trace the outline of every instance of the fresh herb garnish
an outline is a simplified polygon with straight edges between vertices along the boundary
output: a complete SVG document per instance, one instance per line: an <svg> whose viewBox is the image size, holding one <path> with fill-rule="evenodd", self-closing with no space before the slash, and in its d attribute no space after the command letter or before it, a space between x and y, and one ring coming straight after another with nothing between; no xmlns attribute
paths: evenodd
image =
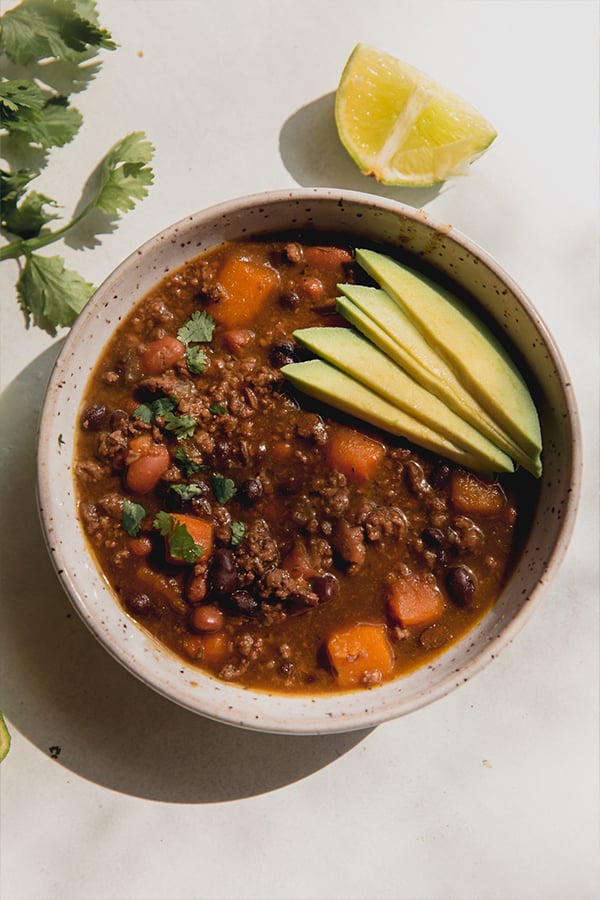
<svg viewBox="0 0 600 900"><path fill-rule="evenodd" d="M156 516L153 523L154 528L167 539L169 555L174 559L192 563L201 558L204 553L203 548L195 542L184 524L166 512L160 511Z"/></svg>
<svg viewBox="0 0 600 900"><path fill-rule="evenodd" d="M221 404L217 403L210 404L209 411L214 415L225 415L228 411L226 407Z"/></svg>
<svg viewBox="0 0 600 900"><path fill-rule="evenodd" d="M213 474L211 477L212 488L216 499L222 505L226 504L237 492L235 484L233 480L220 474Z"/></svg>
<svg viewBox="0 0 600 900"><path fill-rule="evenodd" d="M186 478L201 471L206 470L208 466L194 462L188 455L183 447L180 446L175 449L174 459L176 464Z"/></svg>
<svg viewBox="0 0 600 900"><path fill-rule="evenodd" d="M124 497L122 515L122 523L123 527L128 534L133 537L137 536L139 532L141 523L147 514L146 510L143 506Z"/></svg>
<svg viewBox="0 0 600 900"><path fill-rule="evenodd" d="M154 423L158 417L163 417L168 413L173 411L177 405L177 401L167 396L157 398L147 403L140 404L133 412L134 417L148 424Z"/></svg>
<svg viewBox="0 0 600 900"><path fill-rule="evenodd" d="M186 501L190 500L196 497L203 496L205 488L199 484L193 482L188 484L172 484L171 489L179 496L181 500Z"/></svg>
<svg viewBox="0 0 600 900"><path fill-rule="evenodd" d="M234 521L231 525L231 545L236 546L240 544L244 537L246 533L246 526L244 522L240 521Z"/></svg>
<svg viewBox="0 0 600 900"><path fill-rule="evenodd" d="M195 346L188 346L186 350L186 362L189 372L194 375L201 374L208 367L208 359L202 348Z"/></svg>
<svg viewBox="0 0 600 900"><path fill-rule="evenodd" d="M113 230L113 222L145 196L154 178L150 164L154 151L143 132L134 132L113 145L85 185L81 201L67 223L50 231L48 224L57 218L58 201L29 187L46 165L49 149L70 143L78 132L84 118L70 103L69 94L82 90L96 75L101 65L93 61L100 51L116 49L110 33L99 25L94 0L25 0L0 16L0 51L6 72L11 64L18 76L0 78L0 134L5 146L4 158L17 161L13 171L9 166L0 171L1 234L9 241L0 250L0 260L24 258L16 289L27 327L32 323L54 336L59 328L71 326L95 287L75 271L66 269L63 256L39 256L38 249L65 238L86 218L86 230L79 229L79 246L94 247L98 242L96 235ZM61 74L61 92L52 85L59 66Z"/></svg>
<svg viewBox="0 0 600 900"><path fill-rule="evenodd" d="M185 344L198 343L206 343L211 341L216 323L214 319L205 311L195 311L179 330L177 336L180 341Z"/></svg>
<svg viewBox="0 0 600 900"><path fill-rule="evenodd" d="M164 414L165 428L175 434L177 438L182 439L192 437L198 424L195 418L189 415L178 416L169 411Z"/></svg>

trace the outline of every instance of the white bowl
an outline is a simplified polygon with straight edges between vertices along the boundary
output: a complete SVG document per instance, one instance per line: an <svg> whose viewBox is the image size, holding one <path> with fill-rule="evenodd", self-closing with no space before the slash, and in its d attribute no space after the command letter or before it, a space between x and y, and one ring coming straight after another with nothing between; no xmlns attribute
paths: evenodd
<svg viewBox="0 0 600 900"><path fill-rule="evenodd" d="M51 375L41 416L38 449L38 493L41 519L50 555L59 577L77 612L99 641L128 670L158 692L186 708L219 721L253 729L281 733L314 734L366 728L407 713L445 695L472 677L511 642L537 605L563 556L572 532L580 490L581 448L577 410L568 374L554 340L525 294L487 253L452 227L436 222L424 212L371 195L332 189L303 189L250 195L198 212L165 229L133 253L100 286L72 328ZM427 261L468 291L505 334L529 369L529 378L541 418L544 470L534 523L516 569L495 606L472 632L425 668L374 689L345 694L305 697L257 692L211 678L174 655L158 643L124 613L90 555L76 513L72 471L72 454L82 392L96 361L113 330L137 301L167 273L221 241L303 226L350 233L356 245L367 238L396 246Z"/></svg>

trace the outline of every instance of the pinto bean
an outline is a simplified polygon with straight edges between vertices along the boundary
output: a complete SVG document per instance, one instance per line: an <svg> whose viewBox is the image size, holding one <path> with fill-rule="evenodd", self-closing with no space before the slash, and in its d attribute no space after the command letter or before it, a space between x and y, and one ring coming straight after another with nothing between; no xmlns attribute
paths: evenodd
<svg viewBox="0 0 600 900"><path fill-rule="evenodd" d="M145 374L152 375L159 375L171 368L185 355L185 345L175 337L167 335L148 344L144 349L140 351L140 363Z"/></svg>
<svg viewBox="0 0 600 900"><path fill-rule="evenodd" d="M220 631L224 623L224 616L221 610L212 604L195 606L190 615L190 626L194 631L202 633L212 633Z"/></svg>
<svg viewBox="0 0 600 900"><path fill-rule="evenodd" d="M125 480L127 488L133 493L146 494L153 490L163 474L170 467L170 456L165 444L156 444L150 441L146 446L146 451L130 463L126 471Z"/></svg>

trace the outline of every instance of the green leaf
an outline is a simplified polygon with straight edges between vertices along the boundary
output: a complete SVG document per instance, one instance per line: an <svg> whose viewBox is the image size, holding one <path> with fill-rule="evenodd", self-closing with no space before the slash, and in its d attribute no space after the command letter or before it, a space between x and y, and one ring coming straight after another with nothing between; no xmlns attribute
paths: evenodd
<svg viewBox="0 0 600 900"><path fill-rule="evenodd" d="M47 196L32 190L24 199L19 206L8 206L4 209L2 219L2 226L12 233L26 239L37 235L45 224L59 217L44 210L44 206L59 206L56 202Z"/></svg>
<svg viewBox="0 0 600 900"><path fill-rule="evenodd" d="M136 537L139 532L141 523L147 514L146 510L143 506L128 499L124 498L123 504L122 523L125 530L131 536Z"/></svg>
<svg viewBox="0 0 600 900"><path fill-rule="evenodd" d="M178 402L167 396L157 398L148 403L140 404L133 412L134 417L147 424L151 424L155 422L157 417L162 417L176 408Z"/></svg>
<svg viewBox="0 0 600 900"><path fill-rule="evenodd" d="M85 53L88 59L92 51L100 48L112 50L116 47L109 32L98 26L94 5L76 0L25 0L21 4L6 12L1 19L2 30L0 40L0 49L16 63L23 64L51 57L66 60L80 60Z"/></svg>
<svg viewBox="0 0 600 900"><path fill-rule="evenodd" d="M0 83L0 109L2 113L2 123L5 128L9 127L7 121L16 116L23 110L41 110L47 101L43 92L34 82L23 79L12 79Z"/></svg>
<svg viewBox="0 0 600 900"><path fill-rule="evenodd" d="M202 557L204 553L203 548L195 542L184 524L179 522L172 516L163 511L156 514L153 525L167 540L169 554L172 558L186 562L194 562Z"/></svg>
<svg viewBox="0 0 600 900"><path fill-rule="evenodd" d="M154 420L154 415L153 410L150 404L140 404L133 412L133 417L147 424L151 424Z"/></svg>
<svg viewBox="0 0 600 900"><path fill-rule="evenodd" d="M0 762L6 757L10 749L11 743L11 737L3 716L0 711Z"/></svg>
<svg viewBox="0 0 600 900"><path fill-rule="evenodd" d="M194 482L187 484L172 484L171 489L179 496L182 501L188 501L196 497L202 496L204 493L204 487Z"/></svg>
<svg viewBox="0 0 600 900"><path fill-rule="evenodd" d="M168 431L175 433L176 437L181 439L185 438L192 437L198 424L196 420L191 416L187 415L181 416L176 416L173 412L168 412L164 415L165 427Z"/></svg>
<svg viewBox="0 0 600 900"><path fill-rule="evenodd" d="M218 403L214 403L210 405L209 410L213 415L218 415L218 416L227 414L228 411L226 407Z"/></svg>
<svg viewBox="0 0 600 900"><path fill-rule="evenodd" d="M30 143L39 145L44 148L63 146L71 141L80 129L83 119L79 111L68 104L68 100L58 96L50 99L42 109L31 110L27 109L21 110L18 116L6 120L5 125L11 134L22 133Z"/></svg>
<svg viewBox="0 0 600 900"><path fill-rule="evenodd" d="M240 521L234 521L231 525L231 545L236 546L240 544L244 537L246 533L246 526L244 522Z"/></svg>
<svg viewBox="0 0 600 900"><path fill-rule="evenodd" d="M193 461L188 455L183 447L180 446L176 448L174 456L175 462L186 478L189 478L190 476L208 468L206 465L200 464Z"/></svg>
<svg viewBox="0 0 600 900"><path fill-rule="evenodd" d="M194 375L201 374L208 367L208 359L204 351L200 347L194 346L189 346L186 350L186 361L189 372Z"/></svg>
<svg viewBox="0 0 600 900"><path fill-rule="evenodd" d="M169 535L174 525L174 521L171 515L163 511L159 511L156 515L153 521L153 526L163 537Z"/></svg>
<svg viewBox="0 0 600 900"><path fill-rule="evenodd" d="M52 336L56 335L57 328L71 326L94 290L94 286L86 281L75 271L65 269L63 256L43 257L36 254L30 254L17 285L20 302L28 322L31 316L35 325L43 329Z"/></svg>
<svg viewBox="0 0 600 900"><path fill-rule="evenodd" d="M10 172L5 170L0 170L0 201L3 205L8 204L15 205L23 194L28 184L39 175L31 169L20 169L14 172Z"/></svg>
<svg viewBox="0 0 600 900"><path fill-rule="evenodd" d="M205 343L211 341L216 323L214 319L205 311L195 311L191 317L184 324L178 331L178 339L183 343Z"/></svg>
<svg viewBox="0 0 600 900"><path fill-rule="evenodd" d="M101 162L99 170L99 188L92 205L109 215L118 215L119 211L125 212L135 207L135 201L144 198L148 193L147 188L153 181L153 171L147 164L151 161L154 150L151 143L145 139L145 132L134 132L115 144Z"/></svg>
<svg viewBox="0 0 600 900"><path fill-rule="evenodd" d="M214 495L218 502L222 505L226 504L237 492L235 484L233 480L219 474L213 474L211 479Z"/></svg>

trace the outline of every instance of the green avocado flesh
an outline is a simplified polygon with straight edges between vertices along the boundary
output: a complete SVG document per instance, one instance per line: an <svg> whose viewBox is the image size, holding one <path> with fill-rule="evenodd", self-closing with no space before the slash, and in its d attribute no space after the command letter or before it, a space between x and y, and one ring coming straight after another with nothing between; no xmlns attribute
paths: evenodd
<svg viewBox="0 0 600 900"><path fill-rule="evenodd" d="M469 452L478 460L476 467L482 471L513 471L514 467L510 458L433 394L424 388L402 368L372 343L353 329L342 327L314 327L294 331L295 339L326 361L371 390L409 417L413 433L417 436L419 423L426 426L438 435Z"/></svg>
<svg viewBox="0 0 600 900"><path fill-rule="evenodd" d="M479 402L489 415L514 441L540 470L541 435L538 415L526 384L502 345L472 312L454 296L419 273L411 271L389 257L373 251L358 249L356 253L356 260L394 300L413 323L428 343L450 367L469 394Z"/></svg>
<svg viewBox="0 0 600 900"><path fill-rule="evenodd" d="M450 367L431 346L400 307L384 290L360 285L341 284L337 287L345 295L337 299L337 310L368 339L410 374L421 386L435 395L455 413L527 470L537 477L541 474L540 452L530 456L507 434L460 382Z"/></svg>
<svg viewBox="0 0 600 900"><path fill-rule="evenodd" d="M496 467L486 466L482 469L482 458L457 445L383 398L360 382L320 358L298 363L293 363L283 366L281 371L295 387L318 400L392 434L405 438L426 449L443 456L475 471L489 472L496 471Z"/></svg>

